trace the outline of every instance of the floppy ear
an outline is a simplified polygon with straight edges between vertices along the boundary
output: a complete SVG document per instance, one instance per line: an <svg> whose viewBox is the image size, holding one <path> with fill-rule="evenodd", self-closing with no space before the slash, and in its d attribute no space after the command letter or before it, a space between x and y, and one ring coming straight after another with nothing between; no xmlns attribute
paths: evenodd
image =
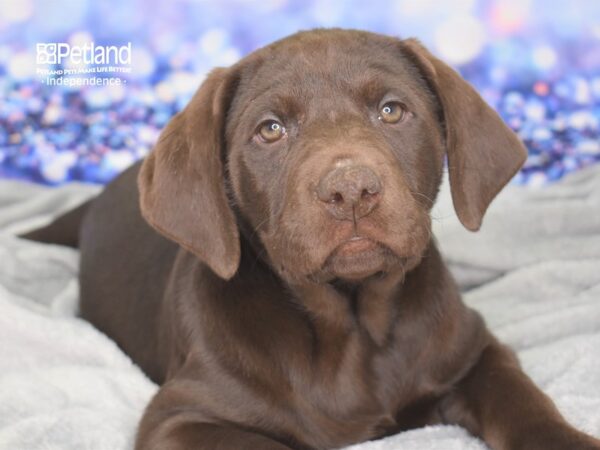
<svg viewBox="0 0 600 450"><path fill-rule="evenodd" d="M492 200L521 167L527 156L527 151L522 143L497 114L459 74L434 56L415 39L401 41L408 56L422 71L440 101L443 111L451 191L454 207L461 222L468 230L475 231L479 229L485 212Z"/></svg>
<svg viewBox="0 0 600 450"><path fill-rule="evenodd" d="M240 258L239 234L233 212L229 206L224 183L224 172L221 158L223 126L227 107L226 103L229 89L228 70L218 69L209 74L186 108L172 119L162 133L156 146L143 163L138 179L142 215L156 230L193 253L210 267L216 274L225 279L231 278L237 270Z"/></svg>

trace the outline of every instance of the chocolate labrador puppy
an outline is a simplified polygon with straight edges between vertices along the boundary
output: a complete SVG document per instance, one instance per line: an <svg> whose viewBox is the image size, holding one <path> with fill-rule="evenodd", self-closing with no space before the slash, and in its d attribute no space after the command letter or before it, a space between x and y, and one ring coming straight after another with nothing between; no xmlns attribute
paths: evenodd
<svg viewBox="0 0 600 450"><path fill-rule="evenodd" d="M302 32L258 50L230 68L212 71L186 108L169 122L152 154L113 181L100 196L28 237L79 245L81 252L81 315L114 339L161 388L148 406L137 432L136 449L276 450L337 448L430 424L459 424L498 450L600 449L600 442L570 427L550 400L524 375L514 354L491 335L479 314L465 306L430 233L430 214L447 158L454 206L460 220L468 230L478 230L487 206L523 163L527 151L497 115L461 77L414 40L402 40L359 31L317 30Z"/></svg>

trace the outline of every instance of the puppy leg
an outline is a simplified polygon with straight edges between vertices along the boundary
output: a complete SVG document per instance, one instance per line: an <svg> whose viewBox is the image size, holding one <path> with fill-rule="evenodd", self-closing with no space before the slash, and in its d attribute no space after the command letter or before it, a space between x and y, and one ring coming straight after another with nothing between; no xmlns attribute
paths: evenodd
<svg viewBox="0 0 600 450"><path fill-rule="evenodd" d="M135 450L256 450L291 450L289 447L263 435L242 429L224 421L218 422L208 414L202 412L202 402L194 402L194 393L174 383L170 383L160 389L146 410L138 429L135 446Z"/></svg>
<svg viewBox="0 0 600 450"><path fill-rule="evenodd" d="M537 388L528 376L522 371L516 358L509 349L497 343L493 343L484 352L476 365L449 396L442 401L440 411L445 422L461 424L472 433L479 436L495 450L600 450L600 441L584 434L570 426L560 414L551 400Z"/></svg>
<svg viewBox="0 0 600 450"><path fill-rule="evenodd" d="M289 450L291 448L258 434L237 429L232 426L225 426L183 420L176 425L172 426L162 426L145 436L138 435L135 450L162 450L166 449L173 450L239 450Z"/></svg>

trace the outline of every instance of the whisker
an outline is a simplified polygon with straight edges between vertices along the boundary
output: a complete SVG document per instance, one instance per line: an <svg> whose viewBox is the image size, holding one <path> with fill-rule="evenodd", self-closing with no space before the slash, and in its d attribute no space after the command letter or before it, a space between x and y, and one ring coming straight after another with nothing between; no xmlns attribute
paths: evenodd
<svg viewBox="0 0 600 450"><path fill-rule="evenodd" d="M426 195L422 193L416 191L410 190L410 192L414 195L419 196L425 199L429 202L429 206L432 207L435 202L436 201L432 199Z"/></svg>

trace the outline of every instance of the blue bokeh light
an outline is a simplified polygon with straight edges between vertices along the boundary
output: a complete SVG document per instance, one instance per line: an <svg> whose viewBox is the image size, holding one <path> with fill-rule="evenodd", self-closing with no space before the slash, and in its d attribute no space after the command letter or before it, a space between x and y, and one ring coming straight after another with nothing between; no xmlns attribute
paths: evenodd
<svg viewBox="0 0 600 450"><path fill-rule="evenodd" d="M76 179L104 183L150 150L167 121L186 104L203 77L213 67L231 64L248 52L301 29L328 26L359 28L403 37L416 36L441 57L457 67L527 144L530 156L515 182L533 185L544 184L587 165L600 161L600 2L593 0L572 0L568 3L537 0L448 0L442 3L431 0L360 1L242 0L209 1L75 0L4 0L0 4L0 176L19 177L53 185ZM97 45L122 45L132 42L131 72L118 75L124 82L119 86L48 86L36 72L36 44L52 42L63 43L91 39Z"/></svg>

